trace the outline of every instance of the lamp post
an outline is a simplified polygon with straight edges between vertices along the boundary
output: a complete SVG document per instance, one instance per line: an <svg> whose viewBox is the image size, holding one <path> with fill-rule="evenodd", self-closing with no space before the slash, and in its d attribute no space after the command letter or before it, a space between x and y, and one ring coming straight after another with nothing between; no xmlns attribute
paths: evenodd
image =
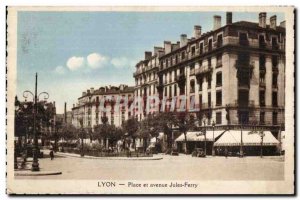
<svg viewBox="0 0 300 200"><path fill-rule="evenodd" d="M45 100L49 98L49 94L46 92L42 92L38 94L37 93L37 84L38 76L36 72L35 81L35 90L34 95L31 91L27 90L23 92L23 96L27 99L29 93L30 94L33 96L33 104L34 108L33 113L33 135L34 139L33 156L33 161L31 170L34 171L40 171L38 160L38 155L39 151L38 146L37 125L37 121L36 117L37 113L37 109L38 97L43 94L46 96L44 96L44 100Z"/></svg>
<svg viewBox="0 0 300 200"><path fill-rule="evenodd" d="M215 150L214 146L215 140L214 133L215 125L215 121L212 122L213 134L213 139L212 152L212 156L215 156Z"/></svg>

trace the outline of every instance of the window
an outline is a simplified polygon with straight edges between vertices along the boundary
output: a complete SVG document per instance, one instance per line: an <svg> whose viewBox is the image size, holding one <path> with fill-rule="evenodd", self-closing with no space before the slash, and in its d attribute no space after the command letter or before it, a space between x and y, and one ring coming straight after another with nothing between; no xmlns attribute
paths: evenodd
<svg viewBox="0 0 300 200"><path fill-rule="evenodd" d="M265 69L265 64L266 60L265 59L265 55L260 55L259 58L259 68L261 69Z"/></svg>
<svg viewBox="0 0 300 200"><path fill-rule="evenodd" d="M125 112L122 112L122 125L125 121Z"/></svg>
<svg viewBox="0 0 300 200"><path fill-rule="evenodd" d="M264 125L265 123L265 112L260 112L260 125Z"/></svg>
<svg viewBox="0 0 300 200"><path fill-rule="evenodd" d="M272 56L272 64L273 68L276 68L278 64L278 57L276 56Z"/></svg>
<svg viewBox="0 0 300 200"><path fill-rule="evenodd" d="M265 39L264 35L259 35L259 47L261 48L265 48L266 46Z"/></svg>
<svg viewBox="0 0 300 200"><path fill-rule="evenodd" d="M208 43L208 51L211 51L212 49L212 39L210 39Z"/></svg>
<svg viewBox="0 0 300 200"><path fill-rule="evenodd" d="M195 54L195 47L194 45L191 49L191 53L193 57Z"/></svg>
<svg viewBox="0 0 300 200"><path fill-rule="evenodd" d="M249 111L239 111L239 123L242 124L248 124L249 120Z"/></svg>
<svg viewBox="0 0 300 200"><path fill-rule="evenodd" d="M201 59L199 62L199 66L201 67L203 62Z"/></svg>
<svg viewBox="0 0 300 200"><path fill-rule="evenodd" d="M194 63L190 65L190 73L192 76L195 72L195 64Z"/></svg>
<svg viewBox="0 0 300 200"><path fill-rule="evenodd" d="M184 50L181 54L181 58L182 60L185 59L185 54Z"/></svg>
<svg viewBox="0 0 300 200"><path fill-rule="evenodd" d="M278 79L277 81L278 77L277 75L279 74L273 73L272 78L272 86L273 88L277 88L278 84Z"/></svg>
<svg viewBox="0 0 300 200"><path fill-rule="evenodd" d="M211 107L211 93L209 91L208 96L208 107Z"/></svg>
<svg viewBox="0 0 300 200"><path fill-rule="evenodd" d="M174 84L174 96L177 96L177 86L178 85Z"/></svg>
<svg viewBox="0 0 300 200"><path fill-rule="evenodd" d="M207 58L208 63L208 67L211 67L211 58L209 58L211 57Z"/></svg>
<svg viewBox="0 0 300 200"><path fill-rule="evenodd" d="M272 46L273 51L274 50L278 50L279 48L277 41L277 38L276 37L272 37L272 42L271 40Z"/></svg>
<svg viewBox="0 0 300 200"><path fill-rule="evenodd" d="M202 95L200 93L199 98L199 107L201 110L202 102Z"/></svg>
<svg viewBox="0 0 300 200"><path fill-rule="evenodd" d="M198 81L199 83L199 91L202 91L202 85L203 79L201 78L200 77Z"/></svg>
<svg viewBox="0 0 300 200"><path fill-rule="evenodd" d="M248 107L249 103L249 91L241 90L239 90L238 95L238 106L245 107L245 106Z"/></svg>
<svg viewBox="0 0 300 200"><path fill-rule="evenodd" d="M221 112L217 112L216 115L216 124L222 124L222 113Z"/></svg>
<svg viewBox="0 0 300 200"><path fill-rule="evenodd" d="M173 82L172 81L172 72L169 72L169 83Z"/></svg>
<svg viewBox="0 0 300 200"><path fill-rule="evenodd" d="M172 86L170 84L169 89L169 96L171 99L172 95Z"/></svg>
<svg viewBox="0 0 300 200"><path fill-rule="evenodd" d="M216 76L216 86L222 86L222 72L218 72Z"/></svg>
<svg viewBox="0 0 300 200"><path fill-rule="evenodd" d="M239 41L240 45L247 46L248 45L248 41L247 34L245 33L240 33L239 37Z"/></svg>
<svg viewBox="0 0 300 200"><path fill-rule="evenodd" d="M175 58L175 64L179 63L178 62L178 55L176 55Z"/></svg>
<svg viewBox="0 0 300 200"><path fill-rule="evenodd" d="M265 90L261 90L259 93L259 96L260 106L263 107L265 106Z"/></svg>
<svg viewBox="0 0 300 200"><path fill-rule="evenodd" d="M203 48L203 43L200 43L200 55L204 53L203 50L204 46Z"/></svg>
<svg viewBox="0 0 300 200"><path fill-rule="evenodd" d="M166 67L168 67L168 59L165 60L166 64Z"/></svg>
<svg viewBox="0 0 300 200"><path fill-rule="evenodd" d="M278 118L277 120L278 116L278 113L277 112L273 112L272 120L273 124L273 125L277 125L278 121L277 122Z"/></svg>
<svg viewBox="0 0 300 200"><path fill-rule="evenodd" d="M276 107L278 106L277 96L277 92L272 92L272 104L275 108Z"/></svg>
<svg viewBox="0 0 300 200"><path fill-rule="evenodd" d="M196 81L192 80L190 82L190 92L193 93L195 92L195 82Z"/></svg>
<svg viewBox="0 0 300 200"><path fill-rule="evenodd" d="M208 89L212 88L211 87L211 76L208 76L207 79L208 85Z"/></svg>
<svg viewBox="0 0 300 200"><path fill-rule="evenodd" d="M223 39L222 35L218 35L217 40L217 46L218 48L222 46L223 44Z"/></svg>
<svg viewBox="0 0 300 200"><path fill-rule="evenodd" d="M216 67L222 67L222 54L218 54L216 58L217 58L217 63Z"/></svg>
<svg viewBox="0 0 300 200"><path fill-rule="evenodd" d="M167 96L167 87L165 87L165 95L163 96Z"/></svg>
<svg viewBox="0 0 300 200"><path fill-rule="evenodd" d="M216 94L216 104L217 106L221 106L222 104L222 91L217 91Z"/></svg>

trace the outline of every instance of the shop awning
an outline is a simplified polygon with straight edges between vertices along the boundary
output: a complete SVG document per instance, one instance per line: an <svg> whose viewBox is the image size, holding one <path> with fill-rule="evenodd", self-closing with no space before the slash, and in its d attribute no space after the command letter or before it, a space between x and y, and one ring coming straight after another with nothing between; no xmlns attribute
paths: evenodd
<svg viewBox="0 0 300 200"><path fill-rule="evenodd" d="M228 130L215 142L214 146L240 146L241 144L241 131L239 130ZM246 130L242 131L243 137L243 145L246 146L260 146L261 144L261 138L260 134L250 133L250 131L244 131ZM274 137L270 131L263 131L264 133L263 142L263 146L274 146L279 144L279 141Z"/></svg>
<svg viewBox="0 0 300 200"><path fill-rule="evenodd" d="M186 137L187 137L187 141L205 141L205 137L203 132L199 131L195 132L187 132ZM213 141L213 139L214 137L216 141L216 138L220 136L220 135L226 131L222 130L217 130L215 131L206 131L206 141ZM175 141L178 142L183 142L185 141L185 137L183 132Z"/></svg>
<svg viewBox="0 0 300 200"><path fill-rule="evenodd" d="M164 133L162 132L160 132L157 138L159 140L163 139L164 135ZM150 141L150 143L156 143L157 139L156 141L156 137L152 137Z"/></svg>

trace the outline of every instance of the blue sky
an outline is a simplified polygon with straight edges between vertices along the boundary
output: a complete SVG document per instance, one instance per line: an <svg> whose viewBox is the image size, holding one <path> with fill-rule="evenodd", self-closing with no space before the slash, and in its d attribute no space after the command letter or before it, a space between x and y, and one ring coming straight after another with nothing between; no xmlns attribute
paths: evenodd
<svg viewBox="0 0 300 200"><path fill-rule="evenodd" d="M49 101L56 101L57 113L62 113L65 101L69 111L83 91L91 87L98 88L104 85L118 85L122 83L134 85L133 73L135 64L144 57L144 51L153 51L153 46L163 46L163 40L178 41L180 34L184 33L191 37L194 25L202 25L202 32L210 31L213 26L213 15L222 15L222 25L225 25L225 12L219 12L26 12L18 12L18 34L17 69L17 96L23 100L22 94L23 90L34 90L34 74L38 71L38 92L47 91L50 95ZM239 13L233 12L233 22L244 20L258 22L258 13ZM267 18L276 14L278 24L285 19L283 13L267 13Z"/></svg>

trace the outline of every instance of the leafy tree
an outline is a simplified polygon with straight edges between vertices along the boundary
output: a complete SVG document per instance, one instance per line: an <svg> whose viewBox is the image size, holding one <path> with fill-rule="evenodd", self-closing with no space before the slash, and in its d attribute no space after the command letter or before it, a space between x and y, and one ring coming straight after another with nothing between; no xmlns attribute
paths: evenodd
<svg viewBox="0 0 300 200"><path fill-rule="evenodd" d="M129 134L127 135L133 139L133 145L136 151L136 145L135 141L138 136L138 132L137 132L139 128L139 121L138 123L137 119L134 118L130 118L124 122L123 125L123 129Z"/></svg>
<svg viewBox="0 0 300 200"><path fill-rule="evenodd" d="M187 146L187 131L190 130L195 130L196 128L196 117L195 119L194 115L186 113L187 112L182 112L177 115L178 121L178 125L180 132L184 133L185 143ZM186 153L188 153L187 151L187 147L186 149Z"/></svg>

